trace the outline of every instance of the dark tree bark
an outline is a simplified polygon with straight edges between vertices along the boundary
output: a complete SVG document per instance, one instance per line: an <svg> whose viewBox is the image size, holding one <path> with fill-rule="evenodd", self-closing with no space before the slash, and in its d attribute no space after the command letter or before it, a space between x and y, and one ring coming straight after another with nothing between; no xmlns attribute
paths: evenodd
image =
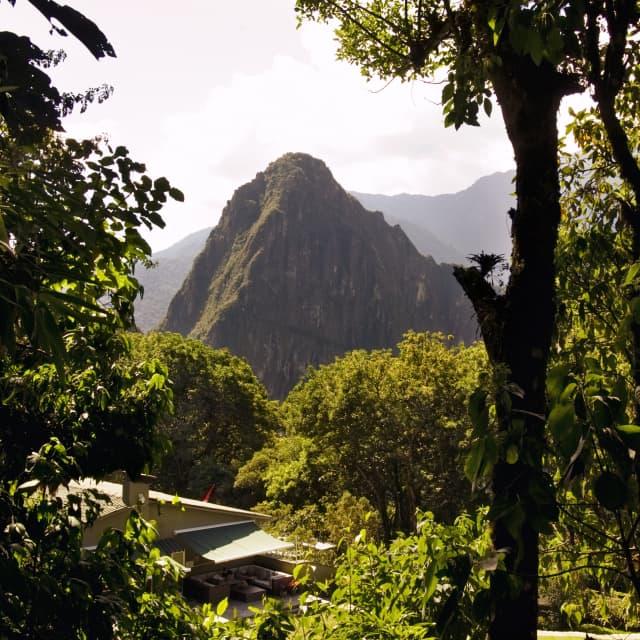
<svg viewBox="0 0 640 640"><path fill-rule="evenodd" d="M624 84L627 71L627 59L628 35L630 27L638 19L636 3L631 0L621 0L610 6L606 14L609 38L606 49L606 55L602 58L599 47L599 34L600 28L598 4L594 3L588 6L587 17L587 38L586 54L589 67L589 79L592 86L597 108L622 177L632 189L636 203L621 202L621 216L631 230L632 242L630 259L632 263L640 260L640 166L633 154L628 136L616 110L616 99ZM631 352L631 371L636 387L634 402L635 421L640 420L640 323L632 316L630 324L630 331L632 339ZM640 296L640 288L629 291L629 298Z"/></svg>
<svg viewBox="0 0 640 640"><path fill-rule="evenodd" d="M538 574L538 534L535 514L541 508L531 498L531 484L541 482L546 404L545 385L547 361L555 325L554 256L560 218L556 118L561 98L572 89L553 68L544 64L536 67L530 60L515 57L507 60L492 80L515 154L518 204L512 220L513 247L509 282L504 294L498 295L476 268L457 268L455 275L474 305L489 356L494 366L507 368L506 389L510 389L509 400L497 401L498 429L507 438L516 419L523 423L518 462L509 465L502 456L494 468L492 478L492 537L496 550L506 550L506 572L495 571L491 583L493 612L490 624L490 640L535 639L537 626ZM526 515L518 535L508 528L508 517L514 508L523 508Z"/></svg>

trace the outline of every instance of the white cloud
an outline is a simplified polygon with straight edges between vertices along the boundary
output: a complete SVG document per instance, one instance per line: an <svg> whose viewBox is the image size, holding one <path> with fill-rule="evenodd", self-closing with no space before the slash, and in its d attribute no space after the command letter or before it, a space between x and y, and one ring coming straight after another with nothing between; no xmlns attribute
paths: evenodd
<svg viewBox="0 0 640 640"><path fill-rule="evenodd" d="M440 88L420 85L394 84L374 93L355 68L333 61L327 62L316 52L311 64L280 55L274 57L271 66L260 74L236 73L229 83L211 88L206 101L194 108L165 116L160 137L155 146L154 159L161 166L171 166L170 177L185 190L191 203L184 208L200 212L218 203L217 211L208 211L205 225L216 220L223 205L237 187L249 180L270 162L287 151L302 151L323 159L345 188L363 191L394 193L405 191L421 193L440 193L462 189L482 175L511 167L511 154L499 117L484 122L482 128L457 131L443 129L440 107L436 103ZM185 214L180 216L181 226L185 223Z"/></svg>
<svg viewBox="0 0 640 640"><path fill-rule="evenodd" d="M235 0L231 2L197 0L148 2L75 0L70 4L95 19L114 44L119 57L115 60L96 62L71 39L48 41L42 46L67 46L71 56L59 72L60 82L76 89L110 81L116 88L112 99L68 120L66 127L75 136L108 132L114 143L128 146L134 158L146 163L151 175L164 175L185 192L186 203L166 207L167 229L150 236L155 247L167 246L193 230L214 224L233 191L286 151L303 151L323 159L344 188L372 192L440 193L462 189L484 174L512 167L511 154L498 113L478 129L444 130L439 102L438 85L366 82L357 68L335 60L336 43L328 26L308 24L296 31L292 0ZM47 23L38 17L39 32ZM32 24L22 31L31 33Z"/></svg>

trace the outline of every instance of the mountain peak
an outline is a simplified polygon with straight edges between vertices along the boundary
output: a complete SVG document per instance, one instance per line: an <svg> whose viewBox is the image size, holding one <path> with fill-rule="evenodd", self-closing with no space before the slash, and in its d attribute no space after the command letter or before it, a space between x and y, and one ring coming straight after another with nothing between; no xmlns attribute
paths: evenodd
<svg viewBox="0 0 640 640"><path fill-rule="evenodd" d="M305 153L299 152L288 152L269 164L263 174L275 178L288 177L302 174L315 179L320 179L333 180L333 177L328 167L323 161Z"/></svg>
<svg viewBox="0 0 640 640"><path fill-rule="evenodd" d="M310 365L317 366L353 349L393 347L407 330L439 330L472 341L476 327L469 307L451 273L451 269L419 254L401 229L389 227L381 214L368 211L335 181L325 163L306 154L292 153L280 157L250 182L237 189L183 285L172 301L162 328L195 337L212 346L229 348L234 354L245 357L274 397L283 397Z"/></svg>

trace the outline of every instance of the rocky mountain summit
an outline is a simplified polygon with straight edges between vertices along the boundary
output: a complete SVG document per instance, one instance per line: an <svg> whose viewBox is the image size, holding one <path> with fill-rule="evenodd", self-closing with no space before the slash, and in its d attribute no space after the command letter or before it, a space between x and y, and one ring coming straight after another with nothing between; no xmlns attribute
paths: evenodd
<svg viewBox="0 0 640 640"><path fill-rule="evenodd" d="M482 177L461 192L435 196L400 194L392 196L351 192L366 209L382 211L387 222L392 225L399 224L421 254L432 257L438 262L465 264L468 255L482 252L501 254L508 259L511 243L508 210L515 205L512 181L514 172L502 172ZM154 268L142 268L136 275L145 288L144 297L136 302L136 323L140 330L147 331L157 326L165 316L169 303L189 272L195 258L202 250L213 226L195 232L166 249L154 253Z"/></svg>
<svg viewBox="0 0 640 640"><path fill-rule="evenodd" d="M275 161L248 183L236 190L169 308L160 328L195 337L212 346L225 348L247 359L273 397L283 398L309 365L331 362L335 357L355 348L375 349L394 346L408 329L444 331L470 343L476 336L476 326L471 309L448 267L420 254L399 226L389 227L380 212L369 212L337 183L324 163L308 155L290 153Z"/></svg>

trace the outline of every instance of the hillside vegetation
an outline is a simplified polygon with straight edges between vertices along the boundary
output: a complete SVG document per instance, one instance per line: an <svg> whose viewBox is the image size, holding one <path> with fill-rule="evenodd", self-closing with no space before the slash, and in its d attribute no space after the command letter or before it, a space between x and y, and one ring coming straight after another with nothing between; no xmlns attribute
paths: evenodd
<svg viewBox="0 0 640 640"><path fill-rule="evenodd" d="M469 343L475 339L476 328L472 312L448 265L437 265L433 259L420 255L400 227L390 227L379 212L367 211L335 181L324 163L305 154L286 154L235 192L184 283L172 301L160 328L196 338L211 346L228 348L232 353L244 357L274 398L283 398L308 367L326 363L352 349L393 347L408 329L441 331Z"/></svg>

